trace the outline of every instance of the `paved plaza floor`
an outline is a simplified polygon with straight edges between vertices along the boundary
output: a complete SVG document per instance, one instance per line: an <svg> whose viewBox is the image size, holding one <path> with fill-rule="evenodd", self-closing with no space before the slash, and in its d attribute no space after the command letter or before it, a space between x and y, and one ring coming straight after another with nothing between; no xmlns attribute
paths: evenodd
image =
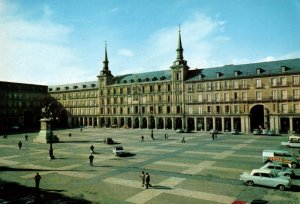
<svg viewBox="0 0 300 204"><path fill-rule="evenodd" d="M39 133L28 133L29 139L25 142L25 134L8 135L8 139L0 139L0 202L31 203L105 203L168 204L181 204L185 203L194 204L207 204L220 203L229 204L236 200L240 200L249 202L254 199L261 199L266 200L273 204L300 204L300 169L295 170L297 175L293 182L292 190L280 191L276 189L256 186L245 186L239 179L240 174L245 171L250 171L263 165L261 154L264 149L286 149L280 146L280 141L287 141L287 136L267 136L218 134L218 139L212 140L210 133L177 133L172 130L154 130L154 141L150 136L151 130L139 129L135 130L127 129L84 128L82 132L78 129L58 130L53 133L59 136L60 143L53 144L55 160L48 160L49 144L32 143ZM148 189L143 188L140 176L142 171L150 173L152 187ZM123 146L128 155L122 157L113 156L112 150L114 146ZM41 176L40 191L35 190L34 177L38 171ZM95 146L94 166L89 165L90 145ZM103 143L103 138L112 137L118 144L110 145ZM21 150L17 147L20 140L23 144ZM142 134L146 138L141 142ZM184 136L186 143L181 142ZM165 140L165 133L169 135ZM295 152L298 149L290 149Z"/></svg>

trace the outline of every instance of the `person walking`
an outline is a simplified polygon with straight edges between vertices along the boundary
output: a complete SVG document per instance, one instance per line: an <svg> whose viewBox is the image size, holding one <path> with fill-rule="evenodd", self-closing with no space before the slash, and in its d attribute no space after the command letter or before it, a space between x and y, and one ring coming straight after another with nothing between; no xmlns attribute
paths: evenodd
<svg viewBox="0 0 300 204"><path fill-rule="evenodd" d="M92 145L90 146L91 154L94 154L94 146Z"/></svg>
<svg viewBox="0 0 300 204"><path fill-rule="evenodd" d="M34 178L35 182L36 189L37 189L38 191L40 182L41 178L41 175L40 177L39 173L37 173Z"/></svg>
<svg viewBox="0 0 300 204"><path fill-rule="evenodd" d="M212 136L212 140L214 140L214 135L215 137L214 133L215 134L213 131Z"/></svg>
<svg viewBox="0 0 300 204"><path fill-rule="evenodd" d="M28 141L28 135L26 134L25 136L25 140Z"/></svg>
<svg viewBox="0 0 300 204"><path fill-rule="evenodd" d="M141 142L144 142L144 136L142 134L141 138Z"/></svg>
<svg viewBox="0 0 300 204"><path fill-rule="evenodd" d="M146 189L149 189L147 188L152 187L152 185L150 183L150 176L147 172L145 178L146 185Z"/></svg>
<svg viewBox="0 0 300 204"><path fill-rule="evenodd" d="M165 141L167 138L167 133L165 133Z"/></svg>
<svg viewBox="0 0 300 204"><path fill-rule="evenodd" d="M183 137L182 142L183 143L185 143L185 137Z"/></svg>
<svg viewBox="0 0 300 204"><path fill-rule="evenodd" d="M143 170L140 176L140 177L142 181L142 187L146 186L145 185L145 174Z"/></svg>
<svg viewBox="0 0 300 204"><path fill-rule="evenodd" d="M19 140L18 146L21 151L22 146L22 142L20 141Z"/></svg>
<svg viewBox="0 0 300 204"><path fill-rule="evenodd" d="M93 161L94 157L92 153L89 157L90 165L91 166L93 166Z"/></svg>

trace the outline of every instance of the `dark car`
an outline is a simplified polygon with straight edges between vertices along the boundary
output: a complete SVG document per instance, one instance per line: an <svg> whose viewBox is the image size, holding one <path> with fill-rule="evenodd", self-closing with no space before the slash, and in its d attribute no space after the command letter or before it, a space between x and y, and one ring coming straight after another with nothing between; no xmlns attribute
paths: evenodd
<svg viewBox="0 0 300 204"><path fill-rule="evenodd" d="M104 141L104 143L109 144L114 144L114 142L112 138L105 138Z"/></svg>

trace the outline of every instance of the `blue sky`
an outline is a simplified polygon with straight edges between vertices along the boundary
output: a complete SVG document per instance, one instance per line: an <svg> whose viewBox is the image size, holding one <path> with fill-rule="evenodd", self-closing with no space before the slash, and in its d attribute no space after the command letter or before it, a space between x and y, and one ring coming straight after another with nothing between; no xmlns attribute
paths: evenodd
<svg viewBox="0 0 300 204"><path fill-rule="evenodd" d="M96 80L103 66L105 41L107 41L109 64L110 69L114 75L169 69L176 57L176 52L178 33L178 25L181 25L181 32L185 58L191 68L206 68L231 64L239 64L295 58L300 58L300 0L37 0L0 0L0 81L7 81L51 85Z"/></svg>

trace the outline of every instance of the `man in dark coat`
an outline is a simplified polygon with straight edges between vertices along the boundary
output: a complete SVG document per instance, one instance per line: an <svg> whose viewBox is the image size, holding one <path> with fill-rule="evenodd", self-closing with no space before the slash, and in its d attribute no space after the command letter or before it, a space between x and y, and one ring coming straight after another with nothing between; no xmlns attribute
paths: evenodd
<svg viewBox="0 0 300 204"><path fill-rule="evenodd" d="M39 185L41 178L41 177L38 172L35 177L34 176L36 187L36 189L39 189Z"/></svg>

